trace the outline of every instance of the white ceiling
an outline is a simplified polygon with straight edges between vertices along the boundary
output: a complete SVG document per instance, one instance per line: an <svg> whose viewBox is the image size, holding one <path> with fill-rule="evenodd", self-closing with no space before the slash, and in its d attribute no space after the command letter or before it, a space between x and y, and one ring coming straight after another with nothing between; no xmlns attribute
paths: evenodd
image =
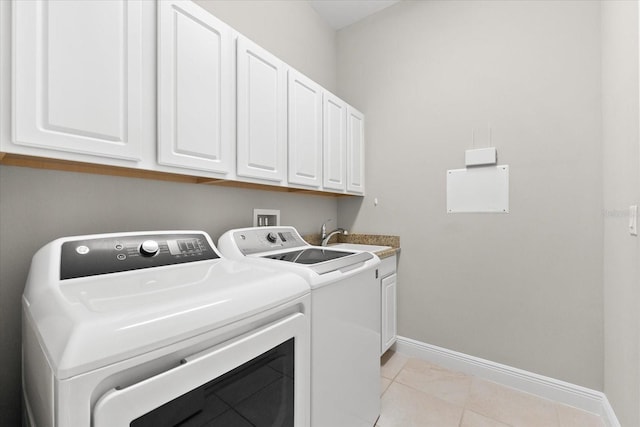
<svg viewBox="0 0 640 427"><path fill-rule="evenodd" d="M330 26L337 30L350 25L372 14L390 6L398 2L400 0L308 0L315 11L328 22Z"/></svg>

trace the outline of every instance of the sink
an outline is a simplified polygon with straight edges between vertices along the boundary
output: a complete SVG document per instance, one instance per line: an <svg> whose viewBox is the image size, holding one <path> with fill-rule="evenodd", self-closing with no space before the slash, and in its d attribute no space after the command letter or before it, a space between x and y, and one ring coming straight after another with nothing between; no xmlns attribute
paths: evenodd
<svg viewBox="0 0 640 427"><path fill-rule="evenodd" d="M362 244L340 243L332 244L328 246L339 249L350 250L364 251L371 252L378 252L390 249L392 248L390 246L386 246L368 245Z"/></svg>

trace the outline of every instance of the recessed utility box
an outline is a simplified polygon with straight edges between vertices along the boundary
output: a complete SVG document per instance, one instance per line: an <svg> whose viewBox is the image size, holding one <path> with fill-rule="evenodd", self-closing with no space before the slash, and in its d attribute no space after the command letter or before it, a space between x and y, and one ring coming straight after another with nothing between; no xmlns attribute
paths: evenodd
<svg viewBox="0 0 640 427"><path fill-rule="evenodd" d="M266 226L280 226L280 210L260 209L254 209L253 212L253 225L254 227L259 226L259 227Z"/></svg>

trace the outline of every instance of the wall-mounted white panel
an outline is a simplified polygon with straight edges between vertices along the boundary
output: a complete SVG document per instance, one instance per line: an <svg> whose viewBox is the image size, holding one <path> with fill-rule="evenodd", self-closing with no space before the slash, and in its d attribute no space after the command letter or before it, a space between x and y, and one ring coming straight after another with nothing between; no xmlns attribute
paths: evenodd
<svg viewBox="0 0 640 427"><path fill-rule="evenodd" d="M158 3L159 12L158 37L158 116L158 143L159 163L187 168L226 173L232 168L233 129L234 119L232 97L234 93L231 28L191 1L179 0L166 0Z"/></svg>
<svg viewBox="0 0 640 427"><path fill-rule="evenodd" d="M447 171L447 213L509 213L509 165L500 165L493 167L482 167L452 170Z"/></svg>

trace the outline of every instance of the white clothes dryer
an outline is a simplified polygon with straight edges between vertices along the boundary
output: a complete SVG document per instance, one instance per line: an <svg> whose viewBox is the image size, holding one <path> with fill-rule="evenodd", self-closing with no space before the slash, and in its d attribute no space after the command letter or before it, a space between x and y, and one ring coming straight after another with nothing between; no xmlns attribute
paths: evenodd
<svg viewBox="0 0 640 427"><path fill-rule="evenodd" d="M311 289L311 427L373 427L380 413L380 395L379 391L380 371L379 353L380 337L380 291L377 270L380 260L371 253L341 250L308 245L294 227L279 226L275 227L257 227L231 230L223 234L218 241L218 249L228 258L240 260L252 260L256 265L276 267L282 271L294 272L307 280Z"/></svg>
<svg viewBox="0 0 640 427"><path fill-rule="evenodd" d="M309 426L309 352L310 304L309 285L297 275L276 269L222 258L208 235L201 231L159 231L155 232L108 234L63 238L49 243L34 255L23 298L23 385L27 425L42 427L202 426L285 427Z"/></svg>

